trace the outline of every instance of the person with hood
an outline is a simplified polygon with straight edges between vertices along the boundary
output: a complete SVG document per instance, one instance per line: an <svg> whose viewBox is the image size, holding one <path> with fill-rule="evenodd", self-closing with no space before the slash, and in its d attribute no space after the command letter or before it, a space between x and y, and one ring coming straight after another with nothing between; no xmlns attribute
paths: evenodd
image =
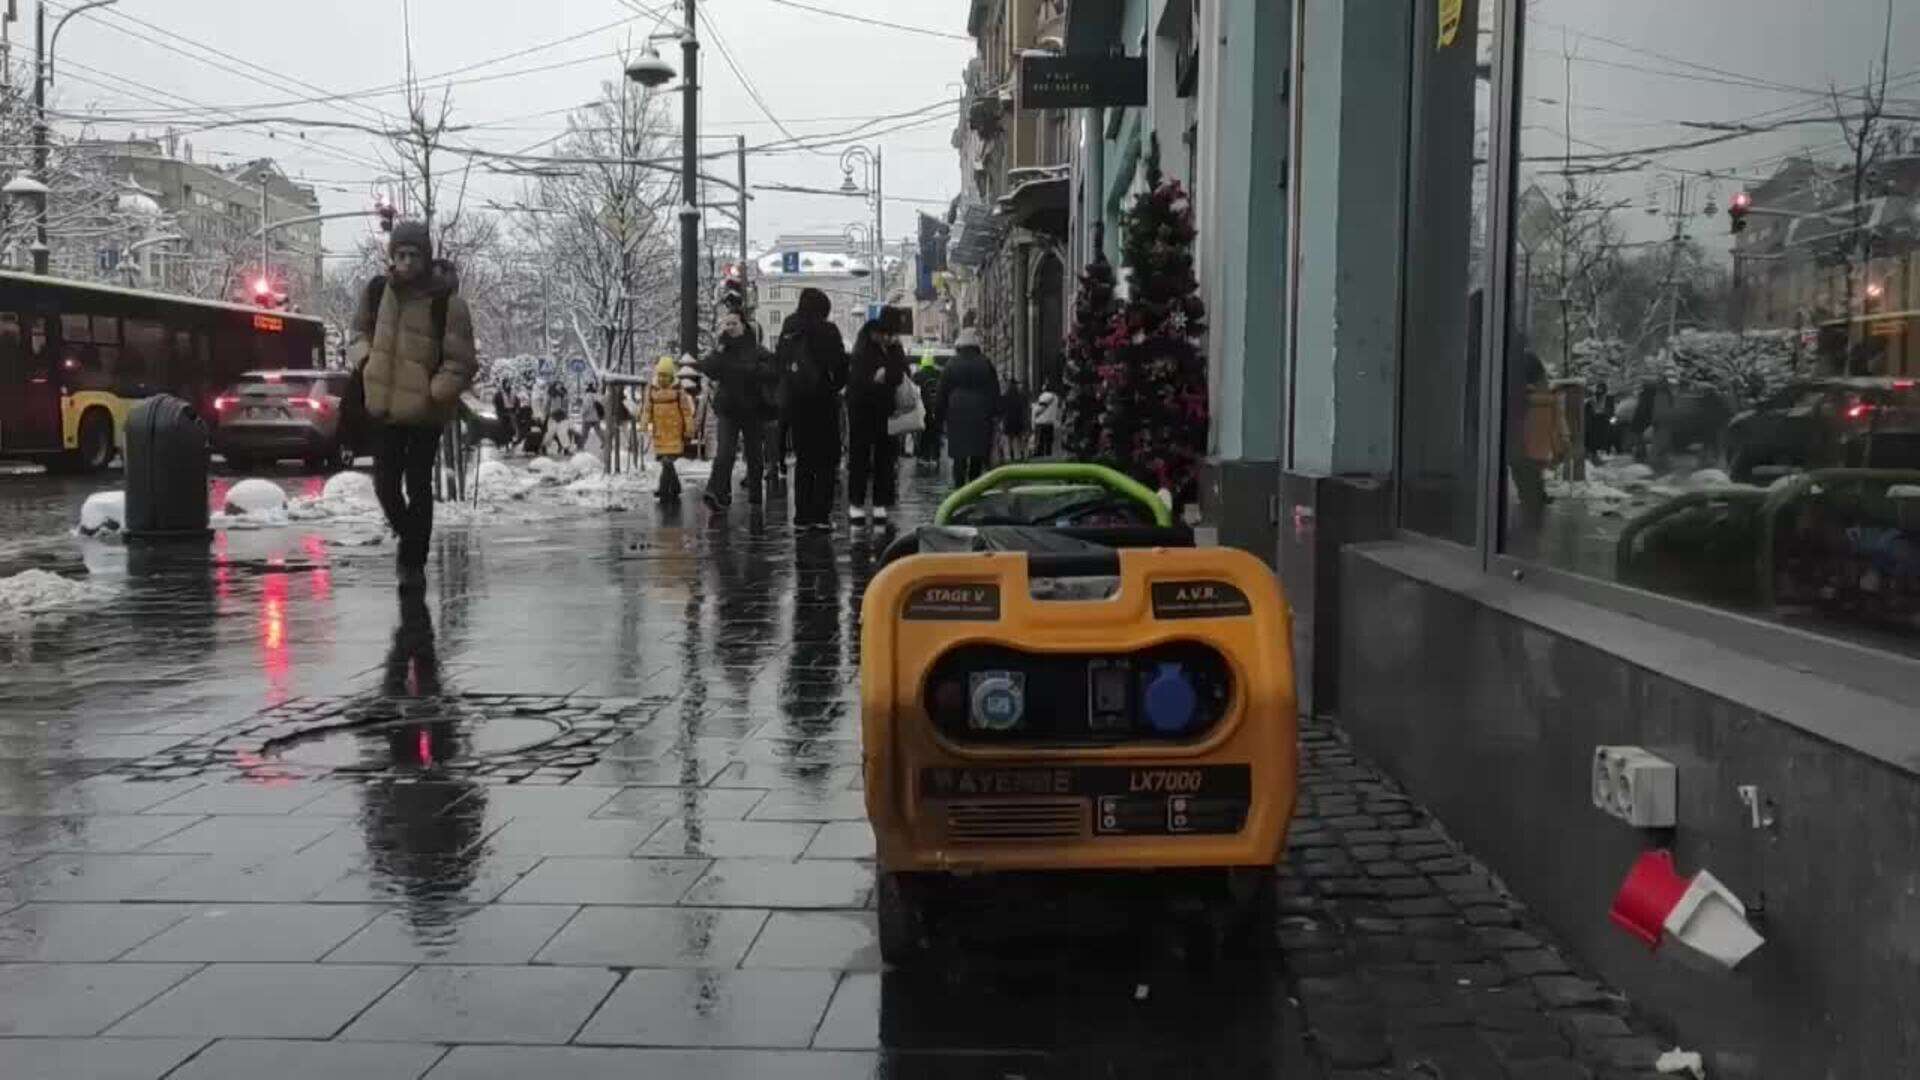
<svg viewBox="0 0 1920 1080"><path fill-rule="evenodd" d="M1050 457L1053 452L1055 436L1061 417L1061 397L1058 380L1053 379L1044 384L1042 391L1035 400L1033 408L1035 443L1035 455L1042 458Z"/></svg>
<svg viewBox="0 0 1920 1080"><path fill-rule="evenodd" d="M744 450L749 504L759 506L763 499L763 426L773 373L754 337L748 332L739 312L723 312L719 324L720 345L700 363L701 372L712 387L712 409L717 420L716 446L713 468L703 498L709 507L722 512L731 505L734 456Z"/></svg>
<svg viewBox="0 0 1920 1080"><path fill-rule="evenodd" d="M941 375L935 412L942 418L949 456L954 460L954 486L962 486L984 473L992 453L999 424L1001 391L996 370L981 350L978 331L970 327L960 330L955 343L955 355Z"/></svg>
<svg viewBox="0 0 1920 1080"><path fill-rule="evenodd" d="M830 321L831 301L820 289L809 287L802 289L794 312L784 320L776 352L779 375L779 407L789 430L795 454L793 496L795 529L828 530L841 444L839 397L848 380L848 358L840 330Z"/></svg>
<svg viewBox="0 0 1920 1080"><path fill-rule="evenodd" d="M918 389L927 414L925 428L914 439L916 470L937 471L941 453L941 419L934 411L941 371L930 349L921 356L912 376Z"/></svg>
<svg viewBox="0 0 1920 1080"><path fill-rule="evenodd" d="M389 273L368 282L354 316L348 351L350 361L362 374L366 418L372 426L376 493L389 524L398 536L398 584L402 590L422 590L433 519L432 473L442 431L477 372L477 359L470 309L460 294L457 271L451 262L433 260L429 228L417 219L396 223L389 242Z"/></svg>
<svg viewBox="0 0 1920 1080"><path fill-rule="evenodd" d="M679 501L681 486L674 463L685 452L695 417L693 398L677 380L677 366L671 357L662 357L656 365L653 383L647 388L643 413L643 422L651 439L652 450L661 465L661 476L655 497L664 504L675 504Z"/></svg>
<svg viewBox="0 0 1920 1080"><path fill-rule="evenodd" d="M899 388L907 377L907 362L890 323L884 319L869 319L859 331L850 360L846 399L849 453L849 521L855 528L866 524L869 490L874 523L884 524L896 496L897 474L896 443L888 428Z"/></svg>

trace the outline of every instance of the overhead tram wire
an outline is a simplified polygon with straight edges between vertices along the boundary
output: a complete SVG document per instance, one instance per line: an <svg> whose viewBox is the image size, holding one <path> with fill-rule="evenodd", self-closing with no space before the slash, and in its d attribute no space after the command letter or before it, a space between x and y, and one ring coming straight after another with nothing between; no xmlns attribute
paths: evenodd
<svg viewBox="0 0 1920 1080"><path fill-rule="evenodd" d="M699 8L697 14L698 19L710 32L720 52L722 58L753 102L766 117L786 138L798 140L797 136L774 114L754 84L737 63L718 25L710 16L705 8Z"/></svg>
<svg viewBox="0 0 1920 1080"><path fill-rule="evenodd" d="M102 78L92 78L82 74L71 77L94 86L131 97L139 97L127 93L125 88L130 86L155 95L160 99L170 98L193 105L199 105L193 99L112 73L95 68L78 61L66 60L62 66L92 73ZM292 143L313 146L315 151L352 164L381 169L385 166L352 152L317 139L307 139L296 133L292 139L279 145ZM107 82L102 79L113 79L117 82Z"/></svg>
<svg viewBox="0 0 1920 1080"><path fill-rule="evenodd" d="M792 8L851 22L949 40L972 42L972 38L966 34L901 23L840 11L794 0L767 0L769 2Z"/></svg>
<svg viewBox="0 0 1920 1080"><path fill-rule="evenodd" d="M511 59L575 41L634 20L630 18L583 32L420 78L420 88L429 92L599 62L620 56L617 50L468 79L458 79L452 77ZM403 81L348 91L274 101L239 103L228 105L196 105L195 110L211 114L227 114L314 104L326 104L363 98L374 98L403 94L407 84ZM159 118L128 113L123 116L126 121L147 123L160 122ZM177 111L158 109L150 111L179 115Z"/></svg>

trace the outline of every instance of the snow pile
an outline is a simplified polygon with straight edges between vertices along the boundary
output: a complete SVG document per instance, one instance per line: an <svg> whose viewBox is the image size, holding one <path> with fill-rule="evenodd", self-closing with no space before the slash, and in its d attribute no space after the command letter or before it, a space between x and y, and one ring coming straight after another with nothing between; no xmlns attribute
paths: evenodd
<svg viewBox="0 0 1920 1080"><path fill-rule="evenodd" d="M469 482L475 497L482 503L491 503L524 499L530 491L540 486L540 479L528 473L519 472L504 462L496 460L488 460L482 462Z"/></svg>
<svg viewBox="0 0 1920 1080"><path fill-rule="evenodd" d="M1612 502L1625 502L1638 497L1633 493L1597 480L1587 480L1571 482L1560 480L1551 480L1546 483L1547 492L1557 498L1569 498L1589 501Z"/></svg>
<svg viewBox="0 0 1920 1080"><path fill-rule="evenodd" d="M1685 478L1686 486L1699 489L1722 488L1736 486L1725 471L1717 468L1708 468L1695 471Z"/></svg>
<svg viewBox="0 0 1920 1080"><path fill-rule="evenodd" d="M41 614L61 609L102 602L110 598L115 591L104 585L84 579L71 579L41 569L30 569L0 580L0 619Z"/></svg>
<svg viewBox="0 0 1920 1080"><path fill-rule="evenodd" d="M554 478L553 482L558 482L558 475L563 468L563 463L553 458L542 456L533 457L528 463L527 471L538 479Z"/></svg>
<svg viewBox="0 0 1920 1080"><path fill-rule="evenodd" d="M598 456L584 451L575 454L564 464L563 473L573 480L578 480L601 476L605 470Z"/></svg>
<svg viewBox="0 0 1920 1080"><path fill-rule="evenodd" d="M284 512L287 506L287 496L279 486L271 481L259 478L248 478L236 482L227 492L223 512L228 515L243 515L266 516Z"/></svg>
<svg viewBox="0 0 1920 1080"><path fill-rule="evenodd" d="M125 493L121 491L101 491L88 496L81 509L78 530L84 536L104 536L116 534L124 527L125 513Z"/></svg>
<svg viewBox="0 0 1920 1080"><path fill-rule="evenodd" d="M345 471L334 475L325 482L320 498L347 503L359 503L371 506L377 505L377 498L371 477L363 472Z"/></svg>

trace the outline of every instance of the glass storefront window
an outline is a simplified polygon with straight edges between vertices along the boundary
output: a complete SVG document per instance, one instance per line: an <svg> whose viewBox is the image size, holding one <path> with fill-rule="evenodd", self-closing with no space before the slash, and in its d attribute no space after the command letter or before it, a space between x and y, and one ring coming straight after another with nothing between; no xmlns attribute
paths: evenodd
<svg viewBox="0 0 1920 1080"><path fill-rule="evenodd" d="M1523 6L1511 281L1504 389L1503 549L1565 570L1732 609L1906 653L1920 653L1920 242L1920 13L1898 0L1707 0L1677 5L1665 0L1531 0Z"/></svg>
<svg viewBox="0 0 1920 1080"><path fill-rule="evenodd" d="M1411 165L1406 244L1406 289L1403 339L1401 476L1403 480L1401 521L1407 528L1471 545L1476 541L1481 429L1478 424L1488 261L1489 142L1495 4L1490 0L1463 0L1456 24L1439 0L1424 0L1416 5L1415 40L1422 43L1413 66Z"/></svg>

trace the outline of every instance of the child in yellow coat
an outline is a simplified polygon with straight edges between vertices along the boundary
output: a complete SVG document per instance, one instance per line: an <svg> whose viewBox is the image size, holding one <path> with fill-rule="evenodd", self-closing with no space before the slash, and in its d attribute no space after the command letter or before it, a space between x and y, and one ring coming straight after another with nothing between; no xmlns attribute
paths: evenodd
<svg viewBox="0 0 1920 1080"><path fill-rule="evenodd" d="M661 464L661 477L655 498L664 503L677 503L681 493L681 485L673 462L684 453L696 417L693 398L678 384L676 363L670 358L664 356L657 362L653 384L647 388L642 419L651 438L652 449Z"/></svg>

